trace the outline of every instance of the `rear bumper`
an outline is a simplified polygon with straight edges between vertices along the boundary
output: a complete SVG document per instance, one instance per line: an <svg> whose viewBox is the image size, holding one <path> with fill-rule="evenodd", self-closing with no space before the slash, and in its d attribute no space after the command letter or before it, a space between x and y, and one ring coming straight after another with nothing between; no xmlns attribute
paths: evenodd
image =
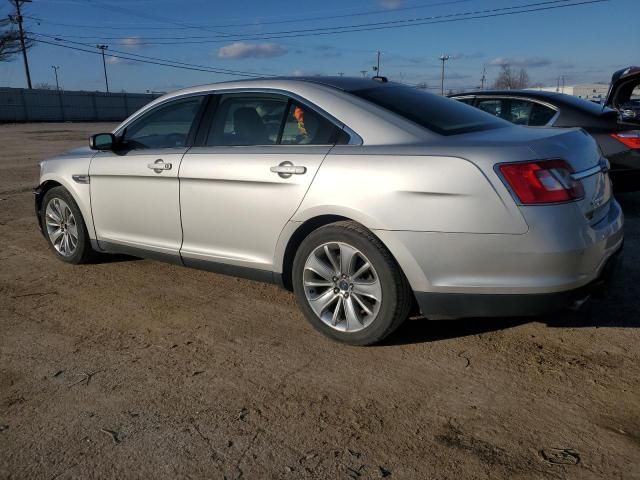
<svg viewBox="0 0 640 480"><path fill-rule="evenodd" d="M540 294L482 294L414 292L422 314L428 317L446 317L455 318L478 317L498 317L539 315L571 308L577 308L592 295L603 293L607 284L618 268L622 258L622 245L606 262L599 275L595 280L581 287L565 291Z"/></svg>

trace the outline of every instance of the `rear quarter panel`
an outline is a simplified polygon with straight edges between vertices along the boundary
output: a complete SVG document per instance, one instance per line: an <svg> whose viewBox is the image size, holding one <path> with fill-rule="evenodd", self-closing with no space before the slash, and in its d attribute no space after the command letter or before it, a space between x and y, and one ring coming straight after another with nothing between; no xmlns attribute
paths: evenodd
<svg viewBox="0 0 640 480"><path fill-rule="evenodd" d="M361 147L335 147L324 161L306 196L292 220L302 222L316 216L328 214L345 216L361 223L371 230L395 230L440 232L521 234L527 232L528 227L513 201L504 199L497 191L481 170L473 163L461 157L434 155L412 155L376 154Z"/></svg>

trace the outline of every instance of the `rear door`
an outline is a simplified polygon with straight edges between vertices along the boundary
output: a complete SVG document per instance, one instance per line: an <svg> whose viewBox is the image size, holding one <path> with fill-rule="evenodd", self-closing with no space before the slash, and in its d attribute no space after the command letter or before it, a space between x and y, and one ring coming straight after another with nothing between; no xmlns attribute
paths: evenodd
<svg viewBox="0 0 640 480"><path fill-rule="evenodd" d="M282 230L299 206L324 158L336 141L340 128L310 106L281 95L244 92L224 94L218 97L200 146L194 146L184 157L180 171L180 200L183 232L182 259L186 265L219 270L216 264L225 264L267 271L272 271L275 246Z"/></svg>

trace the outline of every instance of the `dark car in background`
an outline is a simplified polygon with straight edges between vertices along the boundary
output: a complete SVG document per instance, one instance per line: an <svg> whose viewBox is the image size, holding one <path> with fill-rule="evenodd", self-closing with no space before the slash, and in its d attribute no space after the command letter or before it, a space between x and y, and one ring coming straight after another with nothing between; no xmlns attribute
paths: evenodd
<svg viewBox="0 0 640 480"><path fill-rule="evenodd" d="M581 127L595 138L605 156L611 164L611 177L616 191L640 191L640 114L636 109L633 115L630 106L637 105L637 99L633 98L635 90L640 83L640 67L630 67L613 73L610 89L604 104L600 105L574 96L554 92L531 90L504 90L478 91L451 95L452 98L468 104L513 123L528 126Z"/></svg>

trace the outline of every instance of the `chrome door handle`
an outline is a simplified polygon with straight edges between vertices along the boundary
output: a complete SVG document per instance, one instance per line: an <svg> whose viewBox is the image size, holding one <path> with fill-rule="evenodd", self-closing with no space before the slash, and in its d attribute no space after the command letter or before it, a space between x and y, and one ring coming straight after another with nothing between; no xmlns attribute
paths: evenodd
<svg viewBox="0 0 640 480"><path fill-rule="evenodd" d="M285 161L276 166L272 166L270 169L271 172L276 173L283 178L290 178L293 174L300 175L306 173L306 167L302 166L297 166L292 163L288 161Z"/></svg>
<svg viewBox="0 0 640 480"><path fill-rule="evenodd" d="M148 168L154 170L155 173L160 173L165 170L169 170L173 167L171 163L165 163L162 159L158 159L153 163L151 163L147 165Z"/></svg>

